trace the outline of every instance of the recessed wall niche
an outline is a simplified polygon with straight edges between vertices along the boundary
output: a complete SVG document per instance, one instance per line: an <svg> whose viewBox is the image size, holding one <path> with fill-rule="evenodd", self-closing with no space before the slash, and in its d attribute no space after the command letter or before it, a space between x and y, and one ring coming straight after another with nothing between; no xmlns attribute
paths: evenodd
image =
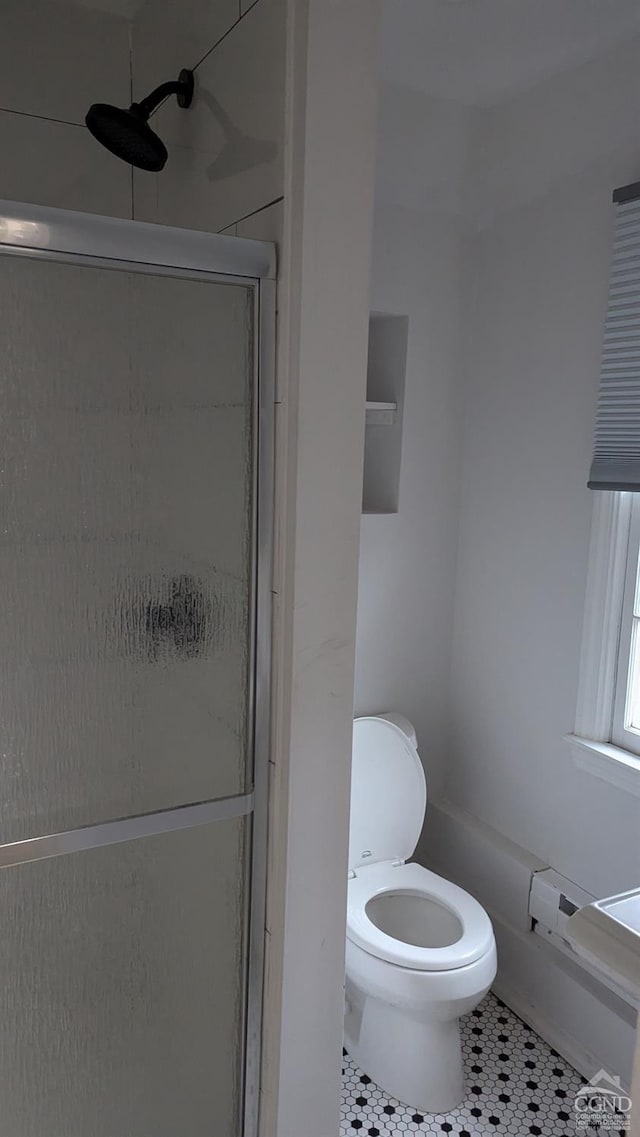
<svg viewBox="0 0 640 1137"><path fill-rule="evenodd" d="M369 321L363 499L363 513L370 514L396 513L398 508L402 439L403 410L408 332L408 316L372 313Z"/></svg>

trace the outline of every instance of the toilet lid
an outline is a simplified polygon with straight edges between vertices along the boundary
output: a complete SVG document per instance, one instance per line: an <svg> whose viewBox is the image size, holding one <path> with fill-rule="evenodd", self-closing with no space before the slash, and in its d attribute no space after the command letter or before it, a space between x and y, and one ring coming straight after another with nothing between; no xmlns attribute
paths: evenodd
<svg viewBox="0 0 640 1137"><path fill-rule="evenodd" d="M418 752L400 728L387 720L375 717L355 719L353 734L349 859L349 868L353 870L365 865L388 860L407 860L414 852L421 830L426 808L426 780Z"/></svg>

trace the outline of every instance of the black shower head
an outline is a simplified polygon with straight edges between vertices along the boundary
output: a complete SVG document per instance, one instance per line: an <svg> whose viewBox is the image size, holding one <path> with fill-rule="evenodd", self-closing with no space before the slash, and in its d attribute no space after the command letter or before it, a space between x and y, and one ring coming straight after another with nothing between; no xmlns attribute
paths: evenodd
<svg viewBox="0 0 640 1137"><path fill-rule="evenodd" d="M161 140L148 124L149 116L165 97L176 93L179 106L186 108L191 105L194 86L193 72L183 69L178 80L162 84L139 103L132 103L128 110L101 103L94 104L90 107L85 119L87 127L96 139L112 153L123 160L141 169L157 172L163 169L168 156L166 148Z"/></svg>
<svg viewBox="0 0 640 1137"><path fill-rule="evenodd" d="M86 124L93 136L114 155L139 168L150 171L160 171L164 166L168 156L166 148L161 140L148 125L146 119L136 113L136 104L127 110L106 104L98 103L91 106L86 116Z"/></svg>

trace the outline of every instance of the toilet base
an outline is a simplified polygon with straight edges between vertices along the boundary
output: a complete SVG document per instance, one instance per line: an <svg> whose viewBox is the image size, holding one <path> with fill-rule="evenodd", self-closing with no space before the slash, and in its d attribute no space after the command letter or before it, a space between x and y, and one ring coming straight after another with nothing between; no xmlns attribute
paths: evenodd
<svg viewBox="0 0 640 1137"><path fill-rule="evenodd" d="M348 1011L345 1017L345 1046L353 1060L381 1089L407 1106L426 1113L439 1114L447 1113L458 1107L464 1098L465 1088L458 1019L426 1022L375 998L367 997L361 1003L356 992L347 990Z"/></svg>

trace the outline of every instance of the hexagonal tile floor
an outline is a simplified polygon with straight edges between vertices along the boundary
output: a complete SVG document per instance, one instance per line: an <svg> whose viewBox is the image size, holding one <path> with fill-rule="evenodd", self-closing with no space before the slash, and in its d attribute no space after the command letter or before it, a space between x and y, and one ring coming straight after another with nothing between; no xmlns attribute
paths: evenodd
<svg viewBox="0 0 640 1137"><path fill-rule="evenodd" d="M412 1135L437 1134L441 1137L485 1137L504 1134L515 1137L577 1137L573 1116L573 1098L585 1080L522 1021L490 993L476 1010L461 1020L461 1032L468 1090L466 1099L455 1112L445 1115L422 1115L388 1096L357 1068L346 1053L344 1059L341 1137L396 1137L400 1134Z"/></svg>

